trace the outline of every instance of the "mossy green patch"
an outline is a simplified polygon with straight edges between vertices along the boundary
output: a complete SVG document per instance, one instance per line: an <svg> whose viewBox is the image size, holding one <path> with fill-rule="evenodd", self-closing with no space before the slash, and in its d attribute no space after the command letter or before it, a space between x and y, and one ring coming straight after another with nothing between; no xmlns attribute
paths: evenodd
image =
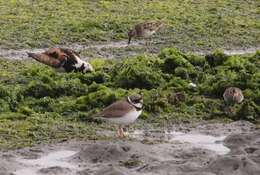
<svg viewBox="0 0 260 175"><path fill-rule="evenodd" d="M162 84L163 84L165 80L164 81L163 75L161 71L158 66L159 62L158 58L155 58L147 56L137 56L139 57L130 58L123 60L120 64L116 65L113 71L115 75L114 76L114 80L116 84L116 86L129 89L130 88L149 89L156 88Z"/></svg>
<svg viewBox="0 0 260 175"><path fill-rule="evenodd" d="M177 120L187 121L199 119L228 119L232 120L243 119L259 123L260 109L260 77L259 54L244 56L227 56L219 51L211 54L211 58L185 54L174 48L163 49L158 55L141 55L127 58L123 60L92 60L96 72L86 74L78 73L59 73L46 66L26 61L13 61L0 59L0 137L0 148L25 146L43 142L48 142L77 137L95 138L95 128L101 127L100 122L93 120L91 116L106 106L131 94L142 93L144 100L144 110L141 117L147 123L160 123ZM227 115L224 111L224 103L222 95L225 89L230 86L242 88L245 98L243 102L235 105L232 115Z"/></svg>

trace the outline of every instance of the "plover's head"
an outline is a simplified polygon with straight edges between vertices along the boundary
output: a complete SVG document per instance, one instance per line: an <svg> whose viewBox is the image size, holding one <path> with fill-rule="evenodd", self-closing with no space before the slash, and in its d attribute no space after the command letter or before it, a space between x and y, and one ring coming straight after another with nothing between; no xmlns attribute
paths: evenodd
<svg viewBox="0 0 260 175"><path fill-rule="evenodd" d="M83 67L84 67L82 72L85 73L89 72L93 72L94 70L93 66L89 63L84 61L83 62Z"/></svg>
<svg viewBox="0 0 260 175"><path fill-rule="evenodd" d="M67 52L70 58L72 58L72 62L71 63L73 66L75 70L76 71L85 73L94 71L94 70L91 64L87 62L82 60L77 52L76 52L72 50L68 50Z"/></svg>
<svg viewBox="0 0 260 175"><path fill-rule="evenodd" d="M128 36L131 37L135 36L136 34L136 30L135 29L131 29L128 33Z"/></svg>
<svg viewBox="0 0 260 175"><path fill-rule="evenodd" d="M127 97L127 101L132 105L137 108L140 109L143 107L143 99L141 95L132 95Z"/></svg>
<svg viewBox="0 0 260 175"><path fill-rule="evenodd" d="M76 62L73 66L75 71L78 72L84 72L82 73L93 72L94 70L94 69L91 64L87 62L80 59L77 59L77 64Z"/></svg>

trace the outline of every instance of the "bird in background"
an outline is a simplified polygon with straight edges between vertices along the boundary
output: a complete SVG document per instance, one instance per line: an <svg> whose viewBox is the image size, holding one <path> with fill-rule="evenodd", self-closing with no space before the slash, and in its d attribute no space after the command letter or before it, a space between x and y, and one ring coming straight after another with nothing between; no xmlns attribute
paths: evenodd
<svg viewBox="0 0 260 175"><path fill-rule="evenodd" d="M116 124L119 126L117 131L117 135L122 138L122 137L126 137L128 135L124 132L123 127L124 125L128 125L135 122L135 120L139 117L142 112L143 103L143 99L141 95L131 95L124 99L115 102L105 108L99 113L94 115L93 117L99 118L104 120L110 123Z"/></svg>
<svg viewBox="0 0 260 175"><path fill-rule="evenodd" d="M230 108L236 104L236 103L240 103L244 100L244 96L243 95L242 90L236 87L230 87L226 89L223 95L224 100L226 105L227 105L225 109L225 112L229 112L228 113L232 112L232 108Z"/></svg>
<svg viewBox="0 0 260 175"><path fill-rule="evenodd" d="M156 21L152 22L145 22L137 24L128 32L128 44L132 43L131 42L131 39L134 37L142 37L146 38L149 37L158 31L163 25L163 23L159 21Z"/></svg>
<svg viewBox="0 0 260 175"><path fill-rule="evenodd" d="M33 53L27 52L28 56L36 60L37 61L49 66L50 66L58 71L73 72L71 71L80 72L84 72L82 73L90 72L94 71L94 70L91 64L85 61L81 60L79 54L75 51L71 49L63 48L51 48L46 51L41 53Z"/></svg>

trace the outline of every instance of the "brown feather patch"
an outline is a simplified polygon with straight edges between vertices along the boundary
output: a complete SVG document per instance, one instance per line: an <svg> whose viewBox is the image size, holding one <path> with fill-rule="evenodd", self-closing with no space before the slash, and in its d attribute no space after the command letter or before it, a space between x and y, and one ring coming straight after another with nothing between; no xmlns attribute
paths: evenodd
<svg viewBox="0 0 260 175"><path fill-rule="evenodd" d="M127 113L132 110L134 110L134 107L127 102L126 100L120 100L122 101L118 101L112 104L107 107L101 112L95 115L95 117L112 118L117 118L121 117Z"/></svg>
<svg viewBox="0 0 260 175"><path fill-rule="evenodd" d="M45 54L38 54L32 53L28 53L28 56L31 57L36 60L40 62L49 66L55 67L59 67L60 63L61 64L60 60L57 59L49 56Z"/></svg>

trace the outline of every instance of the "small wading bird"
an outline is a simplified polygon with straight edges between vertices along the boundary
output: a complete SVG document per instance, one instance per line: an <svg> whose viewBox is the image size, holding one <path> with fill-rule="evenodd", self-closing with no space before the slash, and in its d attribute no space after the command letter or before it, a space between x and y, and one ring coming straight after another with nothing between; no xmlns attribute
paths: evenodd
<svg viewBox="0 0 260 175"><path fill-rule="evenodd" d="M149 37L158 31L163 25L163 23L159 21L155 22L146 22L135 25L133 29L131 29L128 33L128 44L130 44L132 38L135 37Z"/></svg>
<svg viewBox="0 0 260 175"><path fill-rule="evenodd" d="M234 104L242 102L244 98L243 94L241 90L242 89L240 89L236 87L230 87L226 89L223 95L224 100L227 106L227 108L225 108L225 111L229 112L228 113L232 112L232 110L230 106L233 106Z"/></svg>
<svg viewBox="0 0 260 175"><path fill-rule="evenodd" d="M127 125L132 123L138 118L142 111L143 103L143 101L142 96L138 95L131 95L133 96L128 96L127 98L113 103L107 107L103 109L104 110L99 113L94 115L93 117L101 118L102 119L111 123L118 124L119 126L117 133L118 137L126 137L127 135L123 130L123 125Z"/></svg>
<svg viewBox="0 0 260 175"><path fill-rule="evenodd" d="M90 72L94 71L93 67L88 63L80 59L80 57L78 53L70 49L60 48L50 48L50 49L42 53L27 53L29 57L31 57L36 60L44 64L52 67L56 69L57 70L69 72L75 71L76 72L84 72L82 73Z"/></svg>

